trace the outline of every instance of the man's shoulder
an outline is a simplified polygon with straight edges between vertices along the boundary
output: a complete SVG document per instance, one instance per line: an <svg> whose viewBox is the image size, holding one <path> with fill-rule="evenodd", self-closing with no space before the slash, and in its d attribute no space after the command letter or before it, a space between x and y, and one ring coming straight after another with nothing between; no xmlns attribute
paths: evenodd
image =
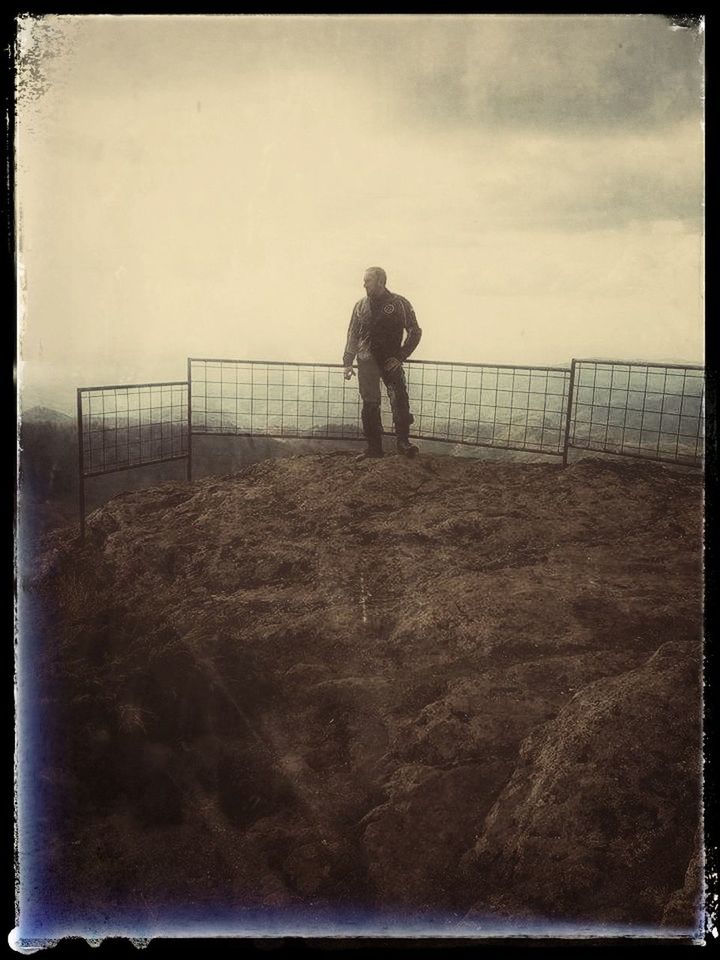
<svg viewBox="0 0 720 960"><path fill-rule="evenodd" d="M353 309L354 312L359 312L367 306L368 299L366 295L356 302Z"/></svg>
<svg viewBox="0 0 720 960"><path fill-rule="evenodd" d="M401 305L406 310L414 312L412 305L409 300L405 297L401 295L396 293L392 293L391 296L396 305Z"/></svg>

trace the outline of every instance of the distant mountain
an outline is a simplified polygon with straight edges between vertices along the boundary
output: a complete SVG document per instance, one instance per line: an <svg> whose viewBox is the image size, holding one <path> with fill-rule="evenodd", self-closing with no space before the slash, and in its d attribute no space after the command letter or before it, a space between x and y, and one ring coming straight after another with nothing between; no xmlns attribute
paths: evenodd
<svg viewBox="0 0 720 960"><path fill-rule="evenodd" d="M641 364L686 366L690 367L703 366L704 361L699 359L675 358L668 358L648 360L644 358L614 358L589 356L575 358L578 360L584 360L589 362L596 361L601 363L630 364ZM571 362L568 358L546 365L553 367L564 367L570 369ZM539 367L544 366L540 363Z"/></svg>
<svg viewBox="0 0 720 960"><path fill-rule="evenodd" d="M66 425L71 425L74 421L74 417L54 409L42 406L35 406L21 413L21 420L26 423L52 423Z"/></svg>

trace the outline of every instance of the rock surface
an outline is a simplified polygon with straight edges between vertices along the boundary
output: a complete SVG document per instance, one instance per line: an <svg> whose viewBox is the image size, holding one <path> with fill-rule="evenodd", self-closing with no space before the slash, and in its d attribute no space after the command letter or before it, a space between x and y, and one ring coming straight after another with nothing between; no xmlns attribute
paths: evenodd
<svg viewBox="0 0 720 960"><path fill-rule="evenodd" d="M37 619L38 711L49 719L37 762L45 811L39 825L47 857L47 887L66 911L101 917L131 905L159 916L173 904L328 908L361 907L380 912L509 919L653 925L695 930L698 922L701 659L701 485L698 477L645 463L583 460L571 465L501 463L425 455L362 462L343 452L260 462L236 475L162 486L119 496L91 515L84 547L67 531L54 535L23 592Z"/></svg>
<svg viewBox="0 0 720 960"><path fill-rule="evenodd" d="M635 922L651 924L657 921L657 904L666 902L678 884L678 864L688 863L695 852L694 839L700 812L700 767L696 747L701 737L699 716L686 708L699 694L699 659L692 643L667 641L639 668L586 685L561 711L555 720L534 730L521 747L519 761L510 780L494 804L476 847L476 866L481 876L492 877L493 885L486 898L504 907L515 901L545 917L621 922L627 919L627 905L632 902Z"/></svg>

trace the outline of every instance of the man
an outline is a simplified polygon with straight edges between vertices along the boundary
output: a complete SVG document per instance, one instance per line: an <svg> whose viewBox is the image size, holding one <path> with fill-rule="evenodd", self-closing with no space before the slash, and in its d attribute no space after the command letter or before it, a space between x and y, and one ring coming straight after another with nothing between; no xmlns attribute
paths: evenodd
<svg viewBox="0 0 720 960"><path fill-rule="evenodd" d="M400 454L413 457L419 449L409 442L409 428L414 419L410 413L406 381L402 364L412 353L420 341L422 333L409 300L386 289L386 272L378 266L366 269L363 282L367 295L356 304L352 312L343 359L346 381L353 377L353 361L357 355L359 389L362 400L362 425L368 448L360 459L383 457L380 379L385 383L392 410L395 428L397 449Z"/></svg>

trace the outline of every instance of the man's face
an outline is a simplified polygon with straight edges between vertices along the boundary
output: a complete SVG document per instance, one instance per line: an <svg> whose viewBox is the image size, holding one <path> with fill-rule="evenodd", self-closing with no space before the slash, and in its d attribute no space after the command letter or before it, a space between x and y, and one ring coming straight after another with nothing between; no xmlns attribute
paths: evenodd
<svg viewBox="0 0 720 960"><path fill-rule="evenodd" d="M369 298L375 296L382 291L383 286L378 277L374 272L368 271L364 275L363 285Z"/></svg>

